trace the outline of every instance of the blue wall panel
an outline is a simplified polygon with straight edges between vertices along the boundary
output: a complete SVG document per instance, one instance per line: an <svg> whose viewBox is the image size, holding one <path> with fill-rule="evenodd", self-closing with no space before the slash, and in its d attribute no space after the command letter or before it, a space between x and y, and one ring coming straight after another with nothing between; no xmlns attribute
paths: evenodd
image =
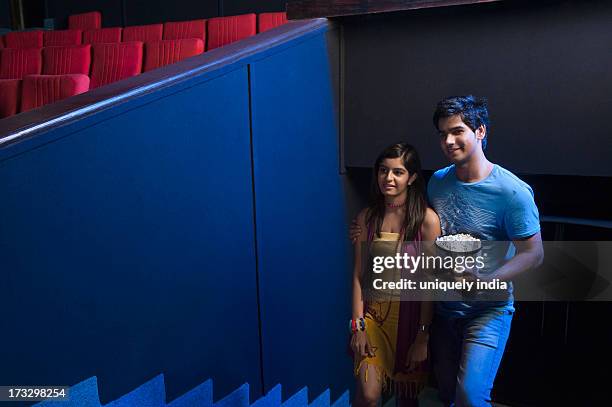
<svg viewBox="0 0 612 407"><path fill-rule="evenodd" d="M134 101L115 109L115 115L102 114L104 121L91 120L91 125L59 138L13 155L4 150L0 168L0 332L0 384L53 384L70 385L95 374L99 378L102 402L116 398L161 372L165 374L169 399L175 397L209 377L215 377L217 395L222 395L246 381L253 383L253 392L259 393L260 376L250 153L247 68L243 67L225 75L145 103Z"/></svg>
<svg viewBox="0 0 612 407"><path fill-rule="evenodd" d="M263 339L263 366L266 391L280 382L289 395L307 384L313 397L331 386L334 399L352 383L352 364L346 352L348 335L350 272L345 217L345 206L338 160L338 129L334 106L333 72L328 55L327 36L323 33L312 39L251 64L251 86L257 234Z"/></svg>

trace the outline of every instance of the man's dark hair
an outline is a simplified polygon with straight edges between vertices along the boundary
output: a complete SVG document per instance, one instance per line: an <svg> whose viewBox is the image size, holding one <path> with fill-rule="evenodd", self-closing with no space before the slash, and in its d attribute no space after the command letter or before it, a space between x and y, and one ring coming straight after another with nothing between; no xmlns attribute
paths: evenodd
<svg viewBox="0 0 612 407"><path fill-rule="evenodd" d="M489 133L489 121L487 105L487 100L484 98L477 98L471 95L465 96L457 96L449 97L439 102L436 107L433 117L433 124L438 130L438 123L440 119L449 117L455 115L459 115L464 123L474 132L483 124L486 129L485 137L482 141L482 149L486 149L488 133Z"/></svg>

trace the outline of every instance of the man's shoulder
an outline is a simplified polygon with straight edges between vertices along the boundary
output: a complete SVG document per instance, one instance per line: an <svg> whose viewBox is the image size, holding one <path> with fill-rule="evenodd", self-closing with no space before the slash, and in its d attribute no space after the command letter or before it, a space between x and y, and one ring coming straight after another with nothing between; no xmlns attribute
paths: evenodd
<svg viewBox="0 0 612 407"><path fill-rule="evenodd" d="M432 177L437 178L443 178L447 176L451 173L455 166L456 165L452 164L450 165L437 170L433 173Z"/></svg>
<svg viewBox="0 0 612 407"><path fill-rule="evenodd" d="M453 169L455 165L451 165L440 169L434 172L430 178L427 187L427 194L430 201L435 197L442 193L445 188L443 185L451 178L448 177L454 173Z"/></svg>
<svg viewBox="0 0 612 407"><path fill-rule="evenodd" d="M528 184L512 172L504 168L498 164L495 164L497 172L496 175L496 182L507 194L512 195L519 193L524 193L526 192L533 195L533 191L529 184Z"/></svg>
<svg viewBox="0 0 612 407"><path fill-rule="evenodd" d="M440 182L452 175L454 171L454 164L449 166L439 169L434 172L429 180L430 184L433 183Z"/></svg>

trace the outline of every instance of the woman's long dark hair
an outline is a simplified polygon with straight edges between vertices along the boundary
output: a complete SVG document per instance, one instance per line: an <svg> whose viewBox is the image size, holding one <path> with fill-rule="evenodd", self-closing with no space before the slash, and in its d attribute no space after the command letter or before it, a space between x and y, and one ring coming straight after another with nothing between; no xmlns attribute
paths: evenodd
<svg viewBox="0 0 612 407"><path fill-rule="evenodd" d="M404 166L411 176L417 174L416 178L408 188L406 200L406 207L405 215L400 233L402 241L408 241L414 240L418 234L424 219L427 206L425 195L425 185L421 170L421 164L417 151L412 145L405 143L398 143L385 148L380 154L374 164L370 198L370 202L366 217L366 224L370 230L374 230L377 236L380 236L381 229L384 218L386 205L384 196L380 190L378 183L378 177L380 166L385 159L390 159L401 158Z"/></svg>

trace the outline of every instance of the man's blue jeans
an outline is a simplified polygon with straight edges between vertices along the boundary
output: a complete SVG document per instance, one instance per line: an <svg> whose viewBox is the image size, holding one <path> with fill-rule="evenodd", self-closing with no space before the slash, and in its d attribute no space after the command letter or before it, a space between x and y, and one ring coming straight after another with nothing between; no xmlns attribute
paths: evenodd
<svg viewBox="0 0 612 407"><path fill-rule="evenodd" d="M495 377L500 364L509 334L513 312L504 309L494 308L481 311L472 316L464 317L448 317L436 314L431 329L431 351L434 371L438 385L440 399L444 402L445 406L468 407L490 406L490 395Z"/></svg>

